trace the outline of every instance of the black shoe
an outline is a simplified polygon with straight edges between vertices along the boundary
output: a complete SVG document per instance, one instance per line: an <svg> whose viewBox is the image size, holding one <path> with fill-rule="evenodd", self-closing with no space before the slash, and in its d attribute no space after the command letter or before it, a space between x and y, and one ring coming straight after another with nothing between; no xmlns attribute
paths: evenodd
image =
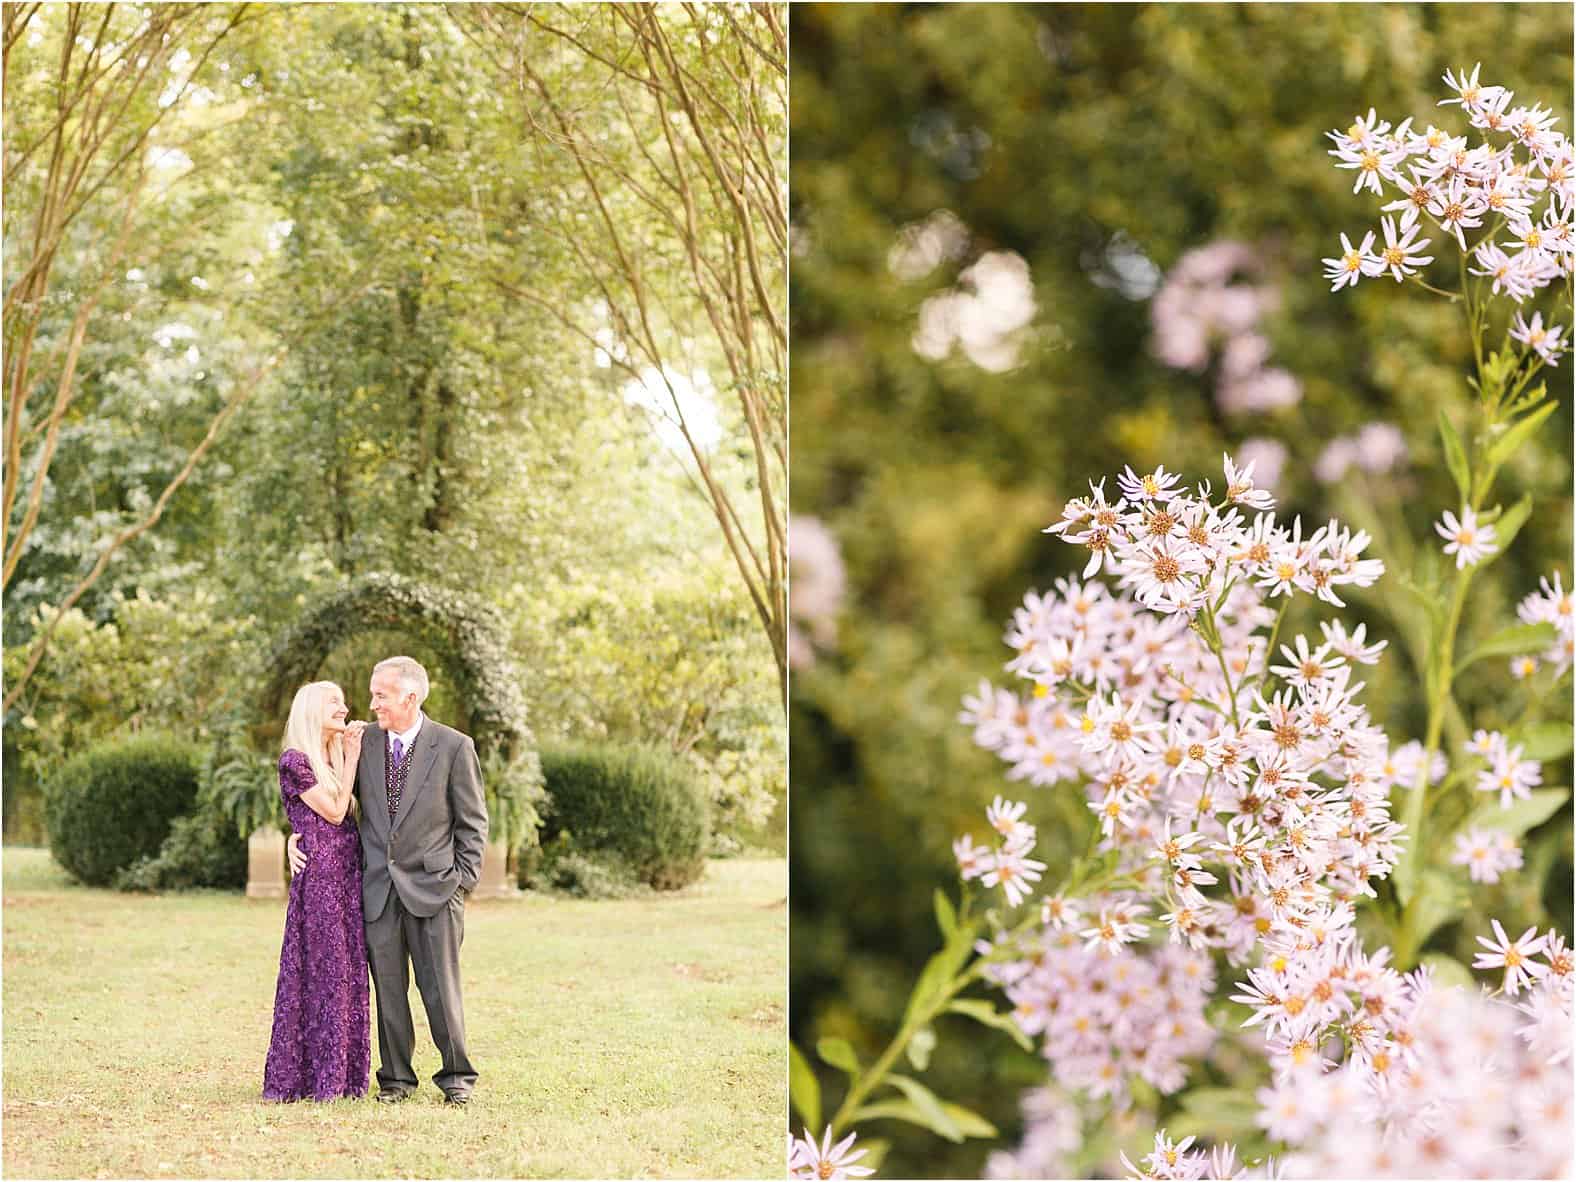
<svg viewBox="0 0 1576 1182"><path fill-rule="evenodd" d="M376 1096L376 1101L380 1103L391 1104L403 1102L409 1098L411 1092L398 1090L380 1090Z"/></svg>
<svg viewBox="0 0 1576 1182"><path fill-rule="evenodd" d="M450 1106L461 1107L467 1105L469 1100L469 1095L464 1093L452 1092L445 1094L444 1106Z"/></svg>

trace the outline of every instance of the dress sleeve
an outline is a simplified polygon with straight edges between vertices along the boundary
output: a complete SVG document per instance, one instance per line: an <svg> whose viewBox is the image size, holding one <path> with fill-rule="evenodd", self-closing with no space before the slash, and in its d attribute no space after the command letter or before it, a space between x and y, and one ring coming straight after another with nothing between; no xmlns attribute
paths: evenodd
<svg viewBox="0 0 1576 1182"><path fill-rule="evenodd" d="M304 753L290 748L282 754L278 764L281 794L287 800L296 798L316 784L316 780L307 757Z"/></svg>

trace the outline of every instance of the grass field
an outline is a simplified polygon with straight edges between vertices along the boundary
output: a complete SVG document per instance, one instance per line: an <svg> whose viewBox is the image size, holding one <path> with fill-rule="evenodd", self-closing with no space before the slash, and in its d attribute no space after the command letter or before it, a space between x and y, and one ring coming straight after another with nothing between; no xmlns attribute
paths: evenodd
<svg viewBox="0 0 1576 1182"><path fill-rule="evenodd" d="M469 1052L481 1077L468 1109L445 1109L429 1078L439 1065L414 988L419 1092L398 1107L363 1100L279 1105L260 1100L283 922L283 903L212 892L146 898L75 886L42 850L7 846L3 854L3 1172L6 1177L603 1177L780 1177L785 1108L786 869L782 860L712 862L703 882L673 896L593 903L541 897L469 906L462 963Z"/></svg>

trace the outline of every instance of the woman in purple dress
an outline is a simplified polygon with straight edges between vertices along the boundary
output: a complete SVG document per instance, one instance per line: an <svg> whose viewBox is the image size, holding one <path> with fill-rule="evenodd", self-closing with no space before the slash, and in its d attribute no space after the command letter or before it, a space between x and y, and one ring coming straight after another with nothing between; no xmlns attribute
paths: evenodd
<svg viewBox="0 0 1576 1182"><path fill-rule="evenodd" d="M264 1099L283 1101L365 1096L368 1088L370 1062L369 983L361 902L361 850L355 817L349 816L364 723L350 723L342 689L329 681L302 686L293 700L279 764L280 788L289 822L311 857L307 867L291 881L274 1009L272 1035L265 1068Z"/></svg>

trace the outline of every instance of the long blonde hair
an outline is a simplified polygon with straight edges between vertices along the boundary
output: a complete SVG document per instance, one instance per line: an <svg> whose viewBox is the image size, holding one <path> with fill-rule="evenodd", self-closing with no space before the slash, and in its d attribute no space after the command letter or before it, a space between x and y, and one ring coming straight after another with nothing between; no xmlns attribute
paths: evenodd
<svg viewBox="0 0 1576 1182"><path fill-rule="evenodd" d="M326 740L329 751L325 751L325 728L330 712L329 699L330 691L339 690L343 701L343 691L335 682L324 681L307 684L298 689L292 702L283 740L283 750L295 749L306 755L317 783L338 793L344 764L342 736L337 734Z"/></svg>

